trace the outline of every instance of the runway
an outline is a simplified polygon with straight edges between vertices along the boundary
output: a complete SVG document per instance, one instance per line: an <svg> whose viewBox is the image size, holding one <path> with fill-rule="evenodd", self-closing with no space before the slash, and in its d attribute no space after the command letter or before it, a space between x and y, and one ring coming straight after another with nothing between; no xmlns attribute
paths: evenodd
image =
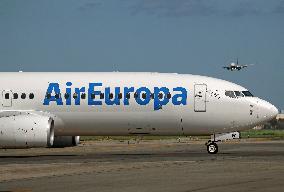
<svg viewBox="0 0 284 192"><path fill-rule="evenodd" d="M218 191L280 191L284 190L284 141L243 140L219 144L219 154L210 156L206 151L203 141L183 141L179 143L175 140L163 140L161 141L146 141L138 143L131 142L107 141L86 142L77 147L72 148L44 149L0 150L0 191L54 191L93 191L106 192L110 191L121 192L153 192L195 192Z"/></svg>

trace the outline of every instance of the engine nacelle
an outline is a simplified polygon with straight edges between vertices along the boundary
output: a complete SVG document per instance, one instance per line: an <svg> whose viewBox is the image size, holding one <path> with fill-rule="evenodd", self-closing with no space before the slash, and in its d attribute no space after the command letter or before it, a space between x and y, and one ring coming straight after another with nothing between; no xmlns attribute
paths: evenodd
<svg viewBox="0 0 284 192"><path fill-rule="evenodd" d="M77 146L80 142L80 136L55 136L54 140L53 147L70 147Z"/></svg>
<svg viewBox="0 0 284 192"><path fill-rule="evenodd" d="M44 116L28 113L18 113L20 114L8 115L0 118L0 148L19 148L40 147L52 147L54 140L54 121L51 117Z"/></svg>

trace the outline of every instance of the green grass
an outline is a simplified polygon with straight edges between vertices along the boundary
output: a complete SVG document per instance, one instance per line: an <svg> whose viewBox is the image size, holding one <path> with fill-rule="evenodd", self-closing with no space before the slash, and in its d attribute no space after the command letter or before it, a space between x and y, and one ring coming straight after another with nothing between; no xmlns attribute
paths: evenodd
<svg viewBox="0 0 284 192"><path fill-rule="evenodd" d="M280 139L284 139L284 130L247 130L249 131L245 131L241 132L241 138L263 138Z"/></svg>
<svg viewBox="0 0 284 192"><path fill-rule="evenodd" d="M111 140L122 141L133 140L137 140L142 138L142 140L161 140L174 139L178 139L179 137L180 136L144 136L143 137L137 136L108 136L110 137L104 136L82 136L81 139L81 141L94 141ZM284 130L247 130L249 131L245 131L241 132L241 138L261 138L280 139L284 139ZM195 136L189 137L188 135L188 138L199 139L208 139L211 137L207 136ZM181 138L186 138L185 136L181 136L180 137Z"/></svg>

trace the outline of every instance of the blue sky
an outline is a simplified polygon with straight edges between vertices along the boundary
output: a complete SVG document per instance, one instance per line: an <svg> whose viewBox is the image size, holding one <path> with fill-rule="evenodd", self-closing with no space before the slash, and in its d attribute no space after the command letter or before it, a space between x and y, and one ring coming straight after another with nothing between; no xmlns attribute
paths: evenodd
<svg viewBox="0 0 284 192"><path fill-rule="evenodd" d="M284 0L126 0L24 0L0 0L0 61L1 71L142 71L171 72L197 74L211 76L235 82L250 89L254 94L273 103L279 108L284 109L284 24ZM221 67L237 59L244 64L253 63L256 65L239 72L227 72Z"/></svg>

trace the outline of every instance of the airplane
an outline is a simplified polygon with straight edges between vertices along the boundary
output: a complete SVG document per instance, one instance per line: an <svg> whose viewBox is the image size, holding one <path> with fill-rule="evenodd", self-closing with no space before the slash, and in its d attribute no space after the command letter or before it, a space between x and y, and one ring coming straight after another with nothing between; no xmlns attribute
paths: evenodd
<svg viewBox="0 0 284 192"><path fill-rule="evenodd" d="M211 135L211 139L206 144L208 154L214 154L218 152L218 142L228 139L239 138L239 131L249 129L275 119L278 113L278 109L270 103L252 95L246 88L224 80L203 76L185 74L140 72L51 72L1 72L0 77L0 147L7 148L53 147L60 146L66 147L78 145L81 136L118 136L139 135L178 136Z"/></svg>
<svg viewBox="0 0 284 192"><path fill-rule="evenodd" d="M236 70L240 71L240 70L249 66L253 65L254 64L244 65L239 65L238 59L237 58L237 63L232 62L230 65L222 67L225 69L233 71Z"/></svg>

